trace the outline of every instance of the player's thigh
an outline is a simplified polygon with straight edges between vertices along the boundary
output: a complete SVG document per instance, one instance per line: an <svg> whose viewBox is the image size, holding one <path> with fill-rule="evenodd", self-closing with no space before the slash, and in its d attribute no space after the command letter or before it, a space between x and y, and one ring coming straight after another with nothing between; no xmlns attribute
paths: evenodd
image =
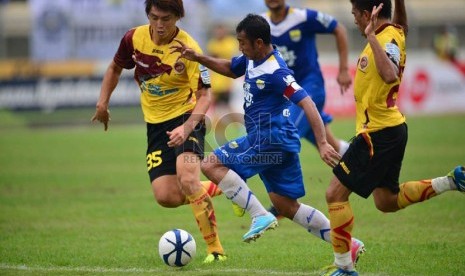
<svg viewBox="0 0 465 276"><path fill-rule="evenodd" d="M241 178L245 180L255 175L273 165L272 161L273 157L270 153L262 153L257 145L251 145L247 136L244 136L227 143L218 148L214 152L218 161L228 168L236 172Z"/></svg>
<svg viewBox="0 0 465 276"><path fill-rule="evenodd" d="M166 122L162 123L154 124L147 123L147 152L146 150L147 171L152 183L155 179L164 175L176 175L176 154L175 150L167 145L169 138L166 134L166 131L171 129L172 126L170 122Z"/></svg>
<svg viewBox="0 0 465 276"><path fill-rule="evenodd" d="M305 195L305 190L303 180L301 167L298 153L283 152L282 161L275 164L260 172L260 177L264 183L268 193L274 193L292 199L297 199Z"/></svg>

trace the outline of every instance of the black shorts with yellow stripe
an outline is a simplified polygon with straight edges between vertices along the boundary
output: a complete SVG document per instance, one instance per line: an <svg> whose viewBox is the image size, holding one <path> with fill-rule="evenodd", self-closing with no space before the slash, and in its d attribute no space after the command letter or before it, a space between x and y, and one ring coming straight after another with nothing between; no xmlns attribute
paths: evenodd
<svg viewBox="0 0 465 276"><path fill-rule="evenodd" d="M349 189L364 198L368 198L375 188L380 187L384 187L396 194L399 190L399 177L405 150L408 138L408 132L407 125L404 123L401 125L390 127L371 133L363 133L354 138L348 149L337 166L332 170L336 177Z"/></svg>
<svg viewBox="0 0 465 276"><path fill-rule="evenodd" d="M183 145L176 147L168 147L169 135L165 132L171 131L185 122L191 114L189 112L182 115L164 122L155 124L147 123L147 168L150 179L151 182L158 177L165 175L176 175L176 157L185 152L195 152L202 160L204 155L204 145L206 130L205 123L199 123L186 140Z"/></svg>

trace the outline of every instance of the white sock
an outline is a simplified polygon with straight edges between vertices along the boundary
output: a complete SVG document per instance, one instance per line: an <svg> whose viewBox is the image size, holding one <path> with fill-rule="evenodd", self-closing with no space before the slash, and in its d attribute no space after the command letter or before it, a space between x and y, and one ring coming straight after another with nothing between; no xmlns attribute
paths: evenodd
<svg viewBox="0 0 465 276"><path fill-rule="evenodd" d="M443 177L439 177L432 179L432 187L436 193L436 194L440 194L446 191L453 190L457 190L457 187L453 180L450 177L446 176L441 176Z"/></svg>
<svg viewBox="0 0 465 276"><path fill-rule="evenodd" d="M319 238L325 241L330 243L330 222L328 218L324 214L318 210L310 206L301 203L299 208L294 216L293 221L302 226L309 232Z"/></svg>
<svg viewBox="0 0 465 276"><path fill-rule="evenodd" d="M353 271L354 269L354 267L351 256L351 251L343 253L338 253L334 252L335 259L335 263L334 264L338 267L343 269L347 271Z"/></svg>
<svg viewBox="0 0 465 276"><path fill-rule="evenodd" d="M347 141L343 140L339 140L340 144L339 142L339 152L338 152L341 156L344 155L344 154L347 150L348 149L350 144Z"/></svg>
<svg viewBox="0 0 465 276"><path fill-rule="evenodd" d="M249 188L245 182L237 173L230 169L225 176L218 184L218 185L223 192L227 198L231 200L249 212L251 218L262 215L266 215L268 212L259 201Z"/></svg>

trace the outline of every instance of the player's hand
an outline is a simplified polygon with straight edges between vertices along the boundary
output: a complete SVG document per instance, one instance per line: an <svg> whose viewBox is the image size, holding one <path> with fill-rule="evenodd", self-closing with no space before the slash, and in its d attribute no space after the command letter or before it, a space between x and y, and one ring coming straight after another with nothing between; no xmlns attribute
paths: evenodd
<svg viewBox="0 0 465 276"><path fill-rule="evenodd" d="M352 83L352 79L347 69L343 70L340 70L337 77L337 81L340 87L340 92L342 96L347 90L348 90Z"/></svg>
<svg viewBox="0 0 465 276"><path fill-rule="evenodd" d="M169 48L173 50L170 53L172 54L176 52L182 53L178 59L181 58L185 58L192 61L196 61L197 55L197 53L192 49L188 47L181 41L177 39L174 39L175 41L179 43L179 45L174 45Z"/></svg>
<svg viewBox="0 0 465 276"><path fill-rule="evenodd" d="M179 146L183 144L187 138L188 134L186 133L184 125L182 125L177 127L171 131L168 131L165 133L169 136L169 140L167 144L170 147L175 147Z"/></svg>
<svg viewBox="0 0 465 276"><path fill-rule="evenodd" d="M374 34L377 22L379 12L380 12L383 6L382 2L378 7L374 6L372 10L370 22L367 26L365 30L365 35L367 36L371 34Z"/></svg>
<svg viewBox="0 0 465 276"><path fill-rule="evenodd" d="M110 112L107 106L103 107L97 107L94 115L91 119L92 122L98 121L104 124L104 129L106 132L108 128L108 124L111 119L110 116Z"/></svg>
<svg viewBox="0 0 465 276"><path fill-rule="evenodd" d="M333 168L338 164L341 157L329 143L326 143L320 146L319 145L319 150L321 159L328 165Z"/></svg>

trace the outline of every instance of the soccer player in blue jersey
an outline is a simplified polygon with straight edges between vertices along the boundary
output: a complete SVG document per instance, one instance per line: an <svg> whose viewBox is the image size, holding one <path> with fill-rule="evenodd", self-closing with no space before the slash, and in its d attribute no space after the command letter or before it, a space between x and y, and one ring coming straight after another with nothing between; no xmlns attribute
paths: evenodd
<svg viewBox="0 0 465 276"><path fill-rule="evenodd" d="M244 118L247 135L224 144L203 160L202 171L208 178L219 186L228 198L249 212L252 218L252 224L249 231L242 238L247 242L257 239L266 230L277 226L277 219L265 209L244 181L257 174L261 177L269 194L270 199L283 216L293 220L316 235L321 236L320 230L327 219L321 212L307 205L298 202L297 199L305 194L299 158L300 142L297 130L290 118L290 107L292 102L299 105L304 111L313 128L320 155L324 162L332 167L341 157L326 140L324 126L315 105L304 89L298 85L278 51L271 45L270 26L262 16L250 14L237 25L236 31L240 50L243 54L230 60L216 58L200 54L189 48L181 42L173 51L181 52L181 57L196 61L221 74L234 78L245 76L243 87L244 91ZM325 230L330 225L324 225Z"/></svg>
<svg viewBox="0 0 465 276"><path fill-rule="evenodd" d="M332 34L335 38L339 60L339 71L337 77L337 81L340 87L341 94L349 88L352 82L349 72L348 59L348 46L346 28L332 16L315 10L290 7L285 0L264 0L269 12L262 14L270 25L271 31L272 43L277 46L289 68L293 70L296 81L307 91L316 105L325 126L327 141L342 155L348 147L348 142L335 138L328 125L332 121L332 117L324 111L326 96L323 76L319 65L316 38L318 34ZM304 138L316 146L314 133L306 118L302 109L297 105L290 106L291 118L298 128L300 137Z"/></svg>
<svg viewBox="0 0 465 276"><path fill-rule="evenodd" d="M269 195L270 199L282 215L292 220L317 237L330 242L328 231L330 226L329 221L319 210L298 201L305 193L299 157L300 143L298 132L290 117L290 107L293 102L302 108L314 131L320 155L324 162L332 167L341 157L326 140L324 125L314 103L305 90L299 86L278 51L271 45L270 26L262 16L250 14L238 24L236 31L240 50L243 54L230 60L220 59L197 53L180 42L180 46L174 48L173 52L180 52L182 57L198 62L221 74L234 78L245 76L243 87L244 91L244 116L247 135L226 143L203 160L202 172L212 181L218 185L226 196L241 207L248 211L252 218L252 224L249 231L242 238L247 242L259 238L265 230L276 227L277 219L265 209L246 184L245 180L257 174L262 178Z"/></svg>

